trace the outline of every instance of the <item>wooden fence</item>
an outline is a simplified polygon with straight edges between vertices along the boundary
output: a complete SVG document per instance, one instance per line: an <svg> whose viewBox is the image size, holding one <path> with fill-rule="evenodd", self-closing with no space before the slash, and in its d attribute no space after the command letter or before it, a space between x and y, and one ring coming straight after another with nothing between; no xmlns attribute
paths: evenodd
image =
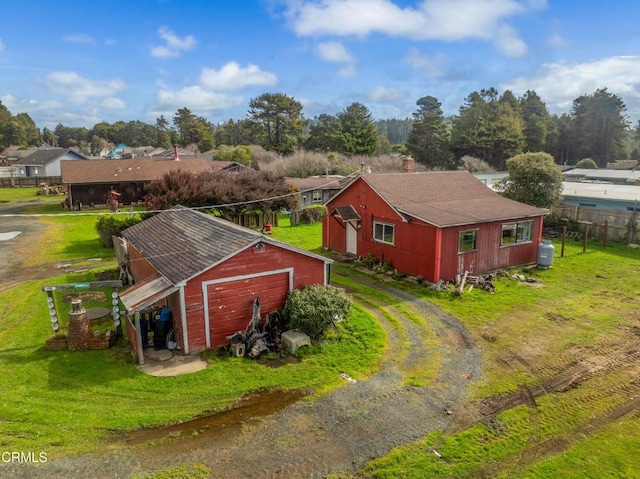
<svg viewBox="0 0 640 479"><path fill-rule="evenodd" d="M272 212L270 213L246 213L233 218L233 222L237 225L252 229L263 229L268 224L274 226L278 226L278 212Z"/></svg>
<svg viewBox="0 0 640 479"><path fill-rule="evenodd" d="M578 233L583 233L586 223L589 223L589 236L598 237L605 237L609 240L630 243L635 243L640 241L640 216L638 211L630 211L607 209L568 205L559 205L552 208L552 213L558 217L567 219L570 223L577 224Z"/></svg>
<svg viewBox="0 0 640 479"><path fill-rule="evenodd" d="M61 176L43 176L41 177L0 177L0 187L4 188L15 187L37 187L42 183L46 183L49 185L62 185L62 180Z"/></svg>

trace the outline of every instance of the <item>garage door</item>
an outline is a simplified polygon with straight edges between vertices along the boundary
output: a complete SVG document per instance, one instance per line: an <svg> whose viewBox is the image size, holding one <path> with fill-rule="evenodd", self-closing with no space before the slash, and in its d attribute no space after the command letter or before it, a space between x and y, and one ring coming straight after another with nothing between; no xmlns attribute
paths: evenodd
<svg viewBox="0 0 640 479"><path fill-rule="evenodd" d="M252 317L253 298L258 297L262 316L274 310L281 309L290 288L289 271L269 273L259 276L207 284L207 301L211 342L211 347L218 347L229 343L226 337L246 328Z"/></svg>

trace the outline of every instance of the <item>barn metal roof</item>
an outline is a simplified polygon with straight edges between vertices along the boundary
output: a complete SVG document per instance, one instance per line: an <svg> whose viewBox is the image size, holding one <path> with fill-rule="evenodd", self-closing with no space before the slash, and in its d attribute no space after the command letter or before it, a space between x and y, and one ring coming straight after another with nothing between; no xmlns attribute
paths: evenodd
<svg viewBox="0 0 640 479"><path fill-rule="evenodd" d="M167 278L170 283L174 285L187 280L261 241L270 244L318 259L330 264L332 260L272 239L258 232L239 226L220 218L179 206L159 213L123 231L122 236L143 255L160 274Z"/></svg>
<svg viewBox="0 0 640 479"><path fill-rule="evenodd" d="M165 277L158 274L150 277L142 281L122 292L119 296L127 311L141 310L153 304L176 291L178 289L170 283Z"/></svg>

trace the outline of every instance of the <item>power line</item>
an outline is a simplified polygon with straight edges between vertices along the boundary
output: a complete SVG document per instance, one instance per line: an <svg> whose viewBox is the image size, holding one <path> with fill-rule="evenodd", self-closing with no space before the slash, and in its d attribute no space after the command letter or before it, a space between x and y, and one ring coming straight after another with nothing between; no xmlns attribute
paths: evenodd
<svg viewBox="0 0 640 479"><path fill-rule="evenodd" d="M0 214L0 217L53 217L76 216L92 216L115 215L125 215L151 213L161 213L169 210L162 210L127 211L107 212L87 212L65 213L33 213L29 214L21 213L16 213ZM185 207L184 210L192 210L215 209L233 207L258 203L268 201L272 201L297 195L303 192L298 191L290 193L270 197L239 202L214 205L210 205L191 207ZM355 177L359 172L344 177L340 179L333 180L318 186L318 188L326 187L339 182L343 179Z"/></svg>

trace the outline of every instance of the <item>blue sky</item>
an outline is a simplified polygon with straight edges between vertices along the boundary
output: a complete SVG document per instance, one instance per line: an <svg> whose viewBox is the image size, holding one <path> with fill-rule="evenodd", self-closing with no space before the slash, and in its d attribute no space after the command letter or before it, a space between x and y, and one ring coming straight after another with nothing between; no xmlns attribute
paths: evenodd
<svg viewBox="0 0 640 479"><path fill-rule="evenodd" d="M509 88L518 98L528 89L535 90L553 113L569 112L574 98L604 87L624 100L630 122L635 126L640 116L640 8L634 2L582 0L223 0L59 0L25 0L4 2L0 11L0 100L14 114L26 111L41 128L58 125L91 127L99 121L138 120L153 124L162 113L169 119L183 106L215 123L246 117L249 100L267 92L284 93L302 102L306 119L322 113L336 114L356 100L369 108L375 119L411 117L419 98L429 95L438 98L446 115L456 114L469 93L494 86L500 93Z"/></svg>

